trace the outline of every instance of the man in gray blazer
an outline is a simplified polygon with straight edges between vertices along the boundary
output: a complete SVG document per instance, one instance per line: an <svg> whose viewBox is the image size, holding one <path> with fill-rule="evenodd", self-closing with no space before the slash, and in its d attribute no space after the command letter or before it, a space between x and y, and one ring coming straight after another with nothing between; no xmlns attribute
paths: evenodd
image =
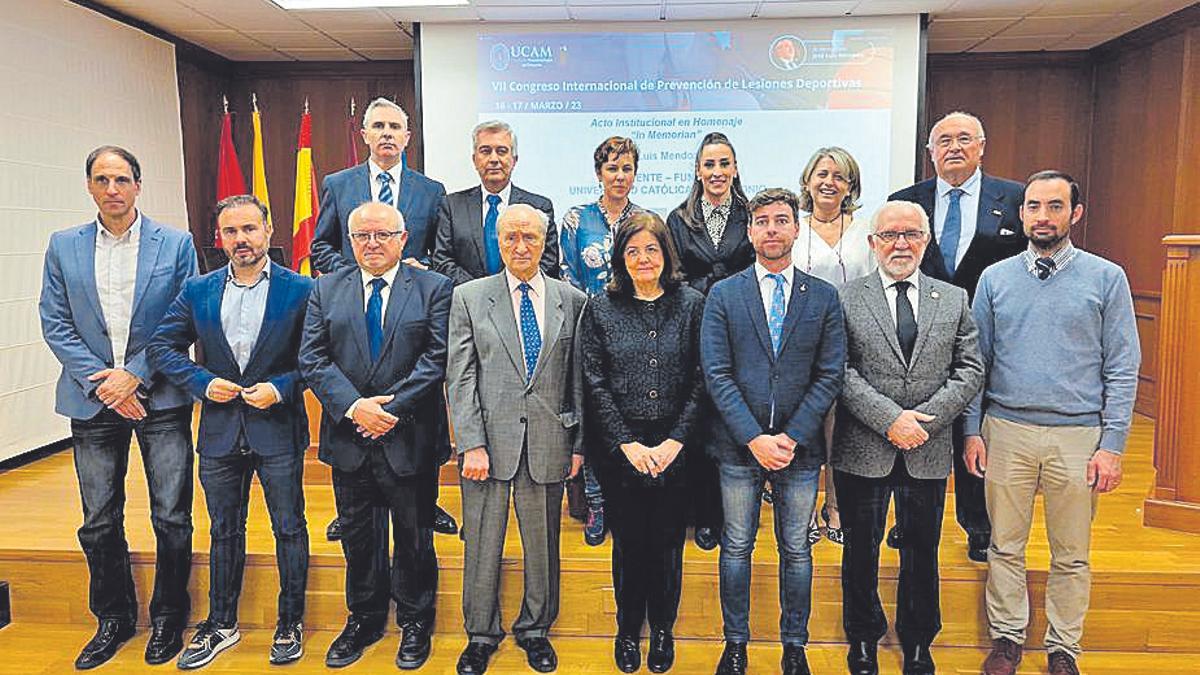
<svg viewBox="0 0 1200 675"><path fill-rule="evenodd" d="M569 285L549 278L539 269L548 223L546 214L528 205L512 205L498 218L498 239L505 270L456 288L450 315L447 375L449 402L461 468L465 543L463 610L469 642L457 664L458 674L485 673L489 659L504 636L500 614L500 575L511 491L525 556L523 605L512 629L532 668L543 673L557 669L557 657L546 636L558 613L560 513L564 481L578 473L583 460L579 417L582 406L582 384L574 332L587 296Z"/></svg>
<svg viewBox="0 0 1200 675"><path fill-rule="evenodd" d="M840 399L843 410L837 417L832 462L846 538L842 561L843 625L850 647L847 664L852 675L877 675L876 646L888 629L878 593L878 559L890 497L894 492L898 519L905 533L900 558L896 629L902 643L905 675L935 673L928 647L940 629L938 554L946 481L953 464L952 425L982 385L984 371L965 290L922 274L919 267L931 234L927 215L916 203L890 200L874 215L869 243L879 262L878 271L847 284L842 292L848 343L845 382Z"/></svg>

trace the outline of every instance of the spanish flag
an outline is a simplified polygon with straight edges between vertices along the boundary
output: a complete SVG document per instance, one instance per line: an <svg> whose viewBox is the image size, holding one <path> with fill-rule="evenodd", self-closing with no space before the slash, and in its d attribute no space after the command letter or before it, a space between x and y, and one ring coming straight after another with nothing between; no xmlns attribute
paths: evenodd
<svg viewBox="0 0 1200 675"><path fill-rule="evenodd" d="M273 227L268 189L266 181L261 119L255 96L253 102L252 122L253 130L253 165L252 170L253 194L268 208L267 227Z"/></svg>
<svg viewBox="0 0 1200 675"><path fill-rule="evenodd" d="M313 276L310 261L311 245L314 238L319 208L316 190L315 170L312 159L311 136L311 118L306 105L305 111L302 115L298 141L296 171L292 253L292 268L303 275Z"/></svg>

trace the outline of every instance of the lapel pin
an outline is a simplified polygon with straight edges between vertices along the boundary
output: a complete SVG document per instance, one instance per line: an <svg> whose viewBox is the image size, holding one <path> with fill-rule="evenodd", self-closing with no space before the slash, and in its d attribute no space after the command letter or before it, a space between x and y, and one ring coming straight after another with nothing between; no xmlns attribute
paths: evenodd
<svg viewBox="0 0 1200 675"><path fill-rule="evenodd" d="M992 209L991 213L995 216L999 217L1003 215L1002 211L1001 211L997 209Z"/></svg>
<svg viewBox="0 0 1200 675"><path fill-rule="evenodd" d="M806 285L807 284L801 284L799 288L800 291L803 292L807 290Z"/></svg>
<svg viewBox="0 0 1200 675"><path fill-rule="evenodd" d="M929 296L933 299L938 299L940 296L938 292L936 291L932 291Z"/></svg>

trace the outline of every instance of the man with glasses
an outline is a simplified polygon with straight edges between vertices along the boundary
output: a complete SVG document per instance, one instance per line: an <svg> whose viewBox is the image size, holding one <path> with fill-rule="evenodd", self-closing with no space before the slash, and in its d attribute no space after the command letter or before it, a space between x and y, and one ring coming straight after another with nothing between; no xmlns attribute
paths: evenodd
<svg viewBox="0 0 1200 675"><path fill-rule="evenodd" d="M986 142L983 125L978 118L966 112L951 112L940 119L931 129L927 145L937 176L894 193L888 199L913 202L920 205L932 223L932 234L920 269L926 276L951 283L967 291L968 298L973 298L980 274L991 264L1020 253L1026 245L1019 214L1023 191L1021 183L984 174L980 168ZM956 520L968 535L968 558L976 562L986 562L991 529L984 503L983 483L968 472L962 460L963 444L962 424L958 421L953 430ZM902 549L904 528L901 522L888 536L888 546Z"/></svg>

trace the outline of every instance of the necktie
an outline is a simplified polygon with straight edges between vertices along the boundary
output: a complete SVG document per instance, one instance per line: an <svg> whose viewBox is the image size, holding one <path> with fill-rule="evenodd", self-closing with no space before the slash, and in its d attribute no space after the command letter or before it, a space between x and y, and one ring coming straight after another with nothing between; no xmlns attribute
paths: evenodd
<svg viewBox="0 0 1200 675"><path fill-rule="evenodd" d="M1049 257L1040 257L1035 260L1035 266L1037 269L1037 275L1040 280L1045 280L1049 278L1056 268L1056 264L1053 258Z"/></svg>
<svg viewBox="0 0 1200 675"><path fill-rule="evenodd" d="M907 281L898 281L893 284L897 292L896 307L896 328L898 341L906 362L911 360L917 336L917 326L912 305L908 296L907 291L911 284Z"/></svg>
<svg viewBox="0 0 1200 675"><path fill-rule="evenodd" d="M542 342L540 331L538 327L533 304L529 296L531 286L523 281L518 287L522 295L520 306L520 321L527 380L531 379L536 366Z"/></svg>
<svg viewBox="0 0 1200 675"><path fill-rule="evenodd" d="M489 194L486 199L488 206L488 210L485 216L483 233L486 271L489 275L497 273L501 269L502 261L498 247L498 235L497 231L498 209L501 199L498 195Z"/></svg>
<svg viewBox="0 0 1200 675"><path fill-rule="evenodd" d="M786 312L786 304L784 292L785 277L778 273L771 273L766 276L772 279L775 283L767 319L773 349L776 356L780 353L783 323Z"/></svg>
<svg viewBox="0 0 1200 675"><path fill-rule="evenodd" d="M387 284L383 278L374 278L370 283L372 290L368 300L365 318L369 344L370 355L373 362L378 359L382 349L384 336L383 331L383 307L382 290Z"/></svg>
<svg viewBox="0 0 1200 675"><path fill-rule="evenodd" d="M952 278L955 272L961 229L961 209L960 202L964 191L955 187L949 193L949 204L943 226L942 236L938 243L941 252L948 277Z"/></svg>
<svg viewBox="0 0 1200 675"><path fill-rule="evenodd" d="M379 201L394 206L394 198L391 184L392 178L390 174L386 172L381 172L376 179L380 182Z"/></svg>

